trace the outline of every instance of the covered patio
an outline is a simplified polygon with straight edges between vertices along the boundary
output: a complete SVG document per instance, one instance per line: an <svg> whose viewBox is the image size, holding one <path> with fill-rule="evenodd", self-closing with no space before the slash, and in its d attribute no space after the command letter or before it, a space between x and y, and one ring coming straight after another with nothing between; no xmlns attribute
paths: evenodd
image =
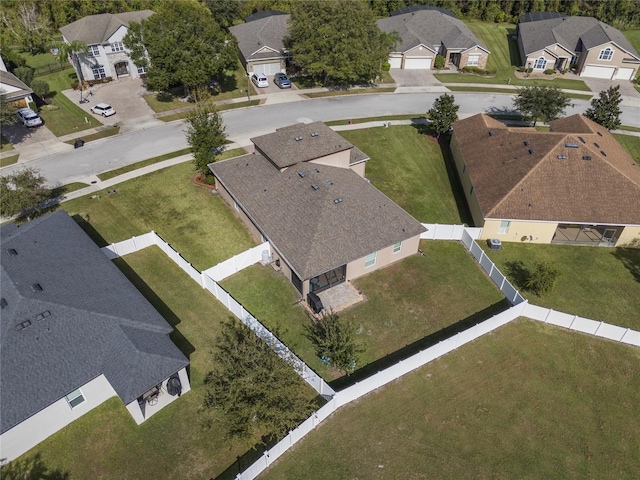
<svg viewBox="0 0 640 480"><path fill-rule="evenodd" d="M601 225L560 224L559 223L551 243L556 244L588 245L591 246L609 246L611 247L615 245L624 227L619 226Z"/></svg>

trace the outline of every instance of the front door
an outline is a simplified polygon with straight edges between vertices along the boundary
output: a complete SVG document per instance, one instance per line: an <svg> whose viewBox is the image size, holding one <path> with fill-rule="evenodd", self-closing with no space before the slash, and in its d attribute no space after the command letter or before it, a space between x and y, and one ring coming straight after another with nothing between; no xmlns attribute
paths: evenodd
<svg viewBox="0 0 640 480"><path fill-rule="evenodd" d="M124 62L119 62L114 65L114 67L117 77L126 76L129 74L128 69L128 63L123 61Z"/></svg>
<svg viewBox="0 0 640 480"><path fill-rule="evenodd" d="M613 246L615 243L615 236L617 232L617 229L606 229L603 234L600 244L600 246Z"/></svg>

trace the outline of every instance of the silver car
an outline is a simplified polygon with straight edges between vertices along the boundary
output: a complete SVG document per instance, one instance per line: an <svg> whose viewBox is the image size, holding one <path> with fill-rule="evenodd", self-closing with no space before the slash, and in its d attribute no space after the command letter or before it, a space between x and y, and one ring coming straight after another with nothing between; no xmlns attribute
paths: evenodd
<svg viewBox="0 0 640 480"><path fill-rule="evenodd" d="M41 118L36 112L29 108L22 108L17 111L16 115L23 125L27 127L34 127L39 126L43 124L43 122Z"/></svg>

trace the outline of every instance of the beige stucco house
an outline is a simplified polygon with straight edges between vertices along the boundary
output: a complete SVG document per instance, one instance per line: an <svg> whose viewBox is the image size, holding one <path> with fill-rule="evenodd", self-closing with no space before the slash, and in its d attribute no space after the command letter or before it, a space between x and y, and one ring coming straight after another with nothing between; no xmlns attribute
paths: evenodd
<svg viewBox="0 0 640 480"><path fill-rule="evenodd" d="M273 261L301 294L316 293L389 265L417 252L421 233L426 230L421 224L363 178L368 156L321 122L309 124L297 124L282 128L274 133L251 139L255 146L255 153L208 165L216 178L216 187L221 197L230 205L257 240L270 242L274 256Z"/></svg>
<svg viewBox="0 0 640 480"><path fill-rule="evenodd" d="M640 65L640 57L638 53L620 31L592 17L568 16L553 12L534 12L520 16L517 31L518 43L523 66L539 72L549 69L564 70L575 64L575 71L579 76L617 80L634 80Z"/></svg>
<svg viewBox="0 0 640 480"><path fill-rule="evenodd" d="M640 242L640 166L606 129L579 114L550 122L551 132L539 132L532 128L508 127L482 113L454 123L451 147L457 170L476 226L483 227L481 239L497 238L503 241L608 246L621 246Z"/></svg>
<svg viewBox="0 0 640 480"><path fill-rule="evenodd" d="M490 53L480 42L466 25L447 10L438 7L426 6L416 6L393 11L390 17L378 20L378 27L385 33L397 35L398 41L389 56L388 61L392 69L420 69L424 70L433 69L436 55L440 55L445 58L445 66L454 65L459 68L467 66L473 66L484 69Z"/></svg>

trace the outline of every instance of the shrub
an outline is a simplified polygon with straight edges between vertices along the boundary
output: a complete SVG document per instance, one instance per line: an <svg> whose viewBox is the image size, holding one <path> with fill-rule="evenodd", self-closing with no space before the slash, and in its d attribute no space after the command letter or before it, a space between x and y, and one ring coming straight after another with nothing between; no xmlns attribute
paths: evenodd
<svg viewBox="0 0 640 480"><path fill-rule="evenodd" d="M440 55L436 55L435 59L434 64L435 69L443 69L445 65L445 59L444 57Z"/></svg>
<svg viewBox="0 0 640 480"><path fill-rule="evenodd" d="M49 85L46 81L42 80L36 79L32 81L31 88L35 94L42 98L49 94L50 90Z"/></svg>
<svg viewBox="0 0 640 480"><path fill-rule="evenodd" d="M28 86L30 86L34 76L34 70L28 67L18 67L13 72L15 76Z"/></svg>
<svg viewBox="0 0 640 480"><path fill-rule="evenodd" d="M478 67L472 66L466 66L459 70L463 73L469 73L484 76L488 76L495 75L496 71L497 70L489 69L482 69Z"/></svg>
<svg viewBox="0 0 640 480"><path fill-rule="evenodd" d="M391 67L389 63L387 62L385 62L382 66L383 71L387 71L387 72L389 71Z"/></svg>
<svg viewBox="0 0 640 480"><path fill-rule="evenodd" d="M545 75L551 75L555 74L555 70L553 69L546 69L544 72Z"/></svg>
<svg viewBox="0 0 640 480"><path fill-rule="evenodd" d="M549 261L541 261L535 263L533 268L530 272L526 284L527 289L539 295L542 295L551 291L555 285L560 272Z"/></svg>
<svg viewBox="0 0 640 480"><path fill-rule="evenodd" d="M38 108L37 105L33 102L28 102L28 107L34 111L36 112L40 110Z"/></svg>

